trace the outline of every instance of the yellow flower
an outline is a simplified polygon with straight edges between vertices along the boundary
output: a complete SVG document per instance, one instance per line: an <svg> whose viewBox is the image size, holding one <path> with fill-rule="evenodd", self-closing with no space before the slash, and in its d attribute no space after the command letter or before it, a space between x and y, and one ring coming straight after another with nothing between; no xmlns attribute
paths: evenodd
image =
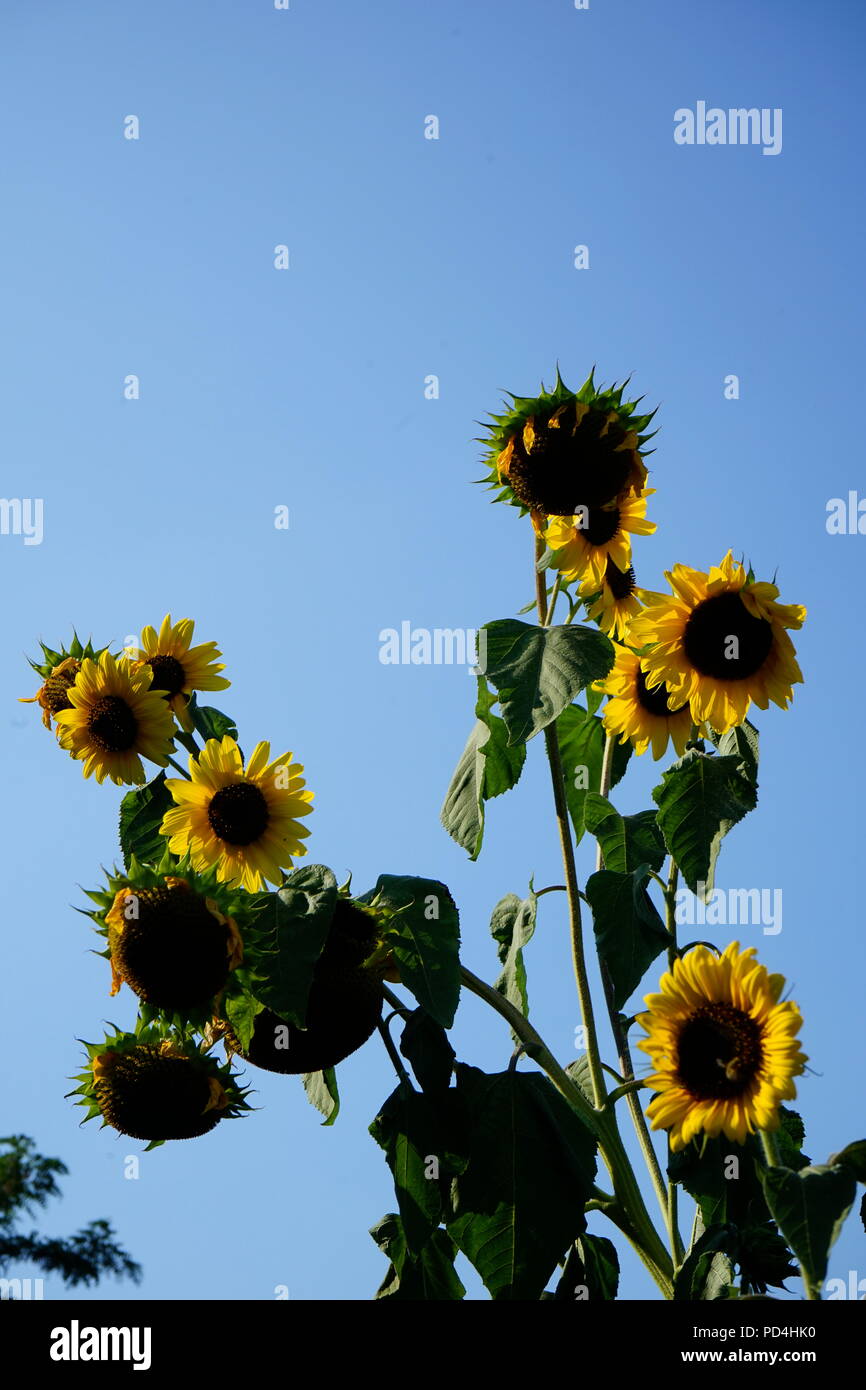
<svg viewBox="0 0 866 1390"><path fill-rule="evenodd" d="M169 838L169 850L180 856L189 852L194 869L202 871L215 864L220 881L256 892L266 882L281 883L281 869L292 867L294 860L307 852L301 841L310 834L297 819L310 813L313 793L305 788L302 765L292 762L291 752L271 762L268 742L258 742L245 767L236 742L228 736L208 741L198 760L190 758L191 781L167 778L166 784L176 804L164 817L160 832Z"/></svg>
<svg viewBox="0 0 866 1390"><path fill-rule="evenodd" d="M636 753L642 754L651 743L655 761L662 757L670 740L681 757L692 730L693 721L688 703L671 709L668 703L667 688L663 685L649 691L639 657L627 647L619 647L614 665L608 676L597 685L610 697L604 709L603 720L606 729L612 737L618 736L621 742L631 741Z"/></svg>
<svg viewBox="0 0 866 1390"><path fill-rule="evenodd" d="M68 696L69 689L73 685L80 667L80 662L72 657L68 657L55 665L34 697L20 697L18 702L27 703L37 702L42 710L42 720L44 727L51 729L51 715L55 716L62 710L73 708Z"/></svg>
<svg viewBox="0 0 866 1390"><path fill-rule="evenodd" d="M779 590L774 584L751 581L742 565L734 562L730 550L720 565L704 573L679 564L666 574L674 594L654 596L629 628L629 641L634 647L653 646L642 661L650 687L665 682L673 700L690 702L695 723L706 722L720 734L743 722L752 701L765 710L770 700L785 709L793 695L792 686L803 679L787 628L800 629L807 613L803 606L777 604Z"/></svg>
<svg viewBox="0 0 866 1390"><path fill-rule="evenodd" d="M231 682L217 673L226 668L216 660L221 654L213 641L191 647L194 620L185 619L173 624L169 613L164 619L158 634L152 626L146 626L142 632L143 649L137 653L138 663L147 665L153 670L153 689L163 691L171 707L181 720L189 697L194 690L216 691L228 688Z"/></svg>
<svg viewBox="0 0 866 1390"><path fill-rule="evenodd" d="M94 775L99 783L109 778L117 784L138 784L146 780L140 757L164 767L172 750L173 720L163 698L152 690L150 669L134 669L131 664L104 651L97 662L85 658L67 695L71 708L60 710L56 716L57 734L60 745L76 759L84 761L84 777Z"/></svg>
<svg viewBox="0 0 866 1390"><path fill-rule="evenodd" d="M722 1134L741 1145L753 1131L778 1129L780 1103L797 1095L793 1078L803 1072L807 1057L801 1052L796 1037L803 1020L794 1002L779 1002L785 981L781 975L771 974L754 959L754 947L741 951L736 941L719 957L702 945L675 961L672 973L665 973L660 982L661 993L645 997L649 1012L637 1017L648 1036L636 1045L650 1056L654 1071L645 1083L656 1092L647 1111L653 1128L669 1130L672 1150L680 1150L701 1132L714 1138Z"/></svg>
<svg viewBox="0 0 866 1390"><path fill-rule="evenodd" d="M548 545L555 553L554 564L566 581L583 579L589 593L602 589L608 561L612 562L620 572L628 572L631 566L631 549L630 534L650 535L657 529L656 524L646 519L646 498L654 493L654 489L647 489L640 497L626 492L610 504L601 507L581 506L573 516L555 517L550 521L545 538Z"/></svg>
<svg viewBox="0 0 866 1390"><path fill-rule="evenodd" d="M638 589L633 568L622 571L609 559L600 592L596 592L596 586L586 582L580 586L580 593L587 603L587 616L598 625L605 634L619 641L625 641L631 621L642 611L643 590Z"/></svg>

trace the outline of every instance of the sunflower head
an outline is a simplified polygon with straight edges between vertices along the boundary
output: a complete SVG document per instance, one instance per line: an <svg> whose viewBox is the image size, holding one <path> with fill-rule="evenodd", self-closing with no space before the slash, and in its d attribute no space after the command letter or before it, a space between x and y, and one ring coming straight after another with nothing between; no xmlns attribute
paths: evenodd
<svg viewBox="0 0 866 1390"><path fill-rule="evenodd" d="M792 686L803 679L787 629L800 629L807 613L805 607L777 603L779 591L775 584L757 581L728 551L721 564L705 573L677 564L667 576L673 592L669 595L654 595L629 629L633 645L649 648L644 663L649 685L665 683L674 700L689 702L696 723L707 723L720 734L744 721L752 701L765 710L770 700L785 709L793 696Z"/></svg>
<svg viewBox="0 0 866 1390"><path fill-rule="evenodd" d="M618 573L627 575L631 570L631 534L650 535L656 530L656 525L646 519L646 501L655 489L646 489L639 497L626 490L609 503L599 507L582 506L574 516L554 517L549 522L545 539L553 554L552 563L566 581L581 580L586 592L595 593L604 585L608 565L612 565Z"/></svg>
<svg viewBox="0 0 866 1390"><path fill-rule="evenodd" d="M150 670L136 669L124 658L116 660L106 649L96 661L84 657L68 695L70 708L61 710L56 717L58 742L71 756L84 762L84 777L94 775L100 784L107 778L118 784L140 784L146 780L141 758L146 758L159 766L165 766L172 751L174 725L170 711L160 695L151 691Z"/></svg>
<svg viewBox="0 0 866 1390"><path fill-rule="evenodd" d="M97 660L104 649L93 649L90 639L83 645L75 632L68 650L64 647L57 652L40 642L44 659L41 663L28 659L33 670L43 678L43 684L33 697L20 697L22 703L38 703L42 711L42 720L44 727L51 729L51 719L61 711L73 708L69 699L69 691L75 680L84 659Z"/></svg>
<svg viewBox="0 0 866 1390"><path fill-rule="evenodd" d="M591 579L585 580L580 588L580 595L584 599L588 618L596 623L607 636L618 641L626 641L630 623L642 611L644 591L638 588L634 569L630 566L623 571L608 557L601 586L597 589Z"/></svg>
<svg viewBox="0 0 866 1390"><path fill-rule="evenodd" d="M184 715L189 698L194 690L214 691L229 688L230 682L219 674L225 666L217 661L221 654L214 642L191 646L195 622L187 618L173 624L170 613L163 619L159 632L149 625L142 630L142 649L135 653L135 664L149 667L152 673L152 690L161 692L185 728L187 724Z"/></svg>
<svg viewBox="0 0 866 1390"><path fill-rule="evenodd" d="M249 1091L239 1088L231 1069L202 1052L188 1034L173 1035L158 1025L148 1025L131 1035L118 1030L98 1043L85 1043L88 1064L76 1078L80 1085L71 1093L87 1111L85 1121L100 1115L103 1127L110 1126L131 1137L148 1141L148 1149L170 1140L198 1137L212 1130L222 1119L235 1118L250 1109L245 1098Z"/></svg>
<svg viewBox="0 0 866 1390"><path fill-rule="evenodd" d="M657 1093L647 1110L653 1129L668 1129L672 1151L681 1150L701 1132L714 1138L722 1134L740 1145L754 1131L778 1129L780 1103L795 1096L794 1077L802 1073L807 1060L796 1040L803 1019L794 1002L780 1002L785 979L756 962L754 947L742 951L734 941L720 957L701 945L674 961L673 971L661 977L661 993L645 997L648 1010L637 1018L647 1035L636 1045L649 1056L654 1070L645 1083Z"/></svg>
<svg viewBox="0 0 866 1390"><path fill-rule="evenodd" d="M292 761L291 752L271 761L269 742L259 742L245 764L234 738L209 739L198 758L190 757L190 781L178 778L165 781L176 805L166 813L161 828L174 855L189 855L193 867L201 872L214 865L220 881L256 892L267 882L279 884L282 872L307 852L302 841L310 834L298 819L310 813L313 793L306 789L302 766Z"/></svg>
<svg viewBox="0 0 866 1390"><path fill-rule="evenodd" d="M625 492L642 493L646 480L645 445L652 436L646 432L654 414L637 414L638 401L623 401L624 384L603 390L596 389L593 372L578 392L567 389L558 371L553 391L543 390L535 399L510 395L511 406L504 414L492 416L484 442L489 473L484 480L497 490L497 498L530 512L538 530L547 516L573 517L580 507L601 508Z"/></svg>
<svg viewBox="0 0 866 1390"><path fill-rule="evenodd" d="M667 687L662 685L649 689L639 655L625 646L618 646L614 665L607 677L595 684L595 688L608 696L603 715L604 726L611 737L618 737L620 742L631 742L636 753L643 754L651 745L654 760L660 760L671 741L681 757L692 734L693 722L688 703L671 706Z"/></svg>
<svg viewBox="0 0 866 1390"><path fill-rule="evenodd" d="M232 892L217 880L215 865L202 875L195 872L187 858L177 863L167 851L159 866L140 864L133 858L128 872L109 875L105 889L87 893L98 909L89 913L106 942L112 973L112 995L126 983L143 1002L142 1016L147 1022L159 1009L178 1027L190 1022L200 1027L211 1017L215 1000L225 987L231 973L243 960L242 928L253 918L251 899L243 892Z"/></svg>

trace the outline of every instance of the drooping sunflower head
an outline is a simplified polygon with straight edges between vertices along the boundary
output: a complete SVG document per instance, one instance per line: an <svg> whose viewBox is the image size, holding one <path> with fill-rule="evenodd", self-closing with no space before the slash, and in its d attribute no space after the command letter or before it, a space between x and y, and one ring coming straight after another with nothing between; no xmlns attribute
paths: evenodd
<svg viewBox="0 0 866 1390"><path fill-rule="evenodd" d="M793 696L792 686L803 679L787 629L800 629L807 613L800 605L779 604L776 584L755 581L751 573L733 559L730 550L719 565L704 573L679 564L666 574L674 593L654 596L630 628L630 640L637 646L651 646L644 663L649 685L665 682L673 699L690 702L694 719L722 733L744 721L752 701L765 710L770 700L785 709Z"/></svg>
<svg viewBox="0 0 866 1390"><path fill-rule="evenodd" d="M70 707L62 709L56 715L57 734L60 745L74 758L84 761L84 777L94 775L100 784L107 778L118 784L138 784L146 780L141 758L146 758L161 767L165 766L172 751L174 725L170 710L161 696L151 690L151 671L146 668L135 668L123 658L117 660L106 650L96 660L84 658L67 695Z"/></svg>
<svg viewBox="0 0 866 1390"><path fill-rule="evenodd" d="M186 858L177 864L167 850L159 866L140 864L133 858L127 873L109 875L106 889L87 893L98 906L90 915L107 941L112 974L112 995L126 982L147 1007L142 1012L146 1018L154 1008L162 1011L178 1023L204 1023L212 1014L215 999L225 987L230 974L243 960L242 928L252 915L246 894L231 891L218 882L215 866L202 875L195 872Z"/></svg>
<svg viewBox="0 0 866 1390"><path fill-rule="evenodd" d="M643 590L638 589L634 569L630 566L622 571L612 560L608 559L600 589L587 580L580 586L580 593L586 602L588 618L596 623L606 635L619 641L626 641L630 623L642 610Z"/></svg>
<svg viewBox="0 0 866 1390"><path fill-rule="evenodd" d="M153 674L152 688L163 693L174 712L181 718L190 695L196 690L216 691L229 688L229 680L219 675L225 666L217 661L221 654L214 642L191 646L195 622L188 618L173 624L169 613L164 618L158 633L152 626L146 626L142 631L142 648L136 654L137 663L149 666Z"/></svg>
<svg viewBox="0 0 866 1390"><path fill-rule="evenodd" d="M675 961L673 971L661 977L661 993L645 997L648 1011L637 1017L647 1036L636 1045L649 1055L654 1070L645 1083L657 1093L647 1110L653 1128L669 1130L672 1150L682 1149L700 1133L744 1143L750 1133L778 1128L780 1104L796 1096L794 1077L802 1073L807 1059L796 1040L803 1018L794 1002L779 1002L785 982L756 961L754 947L742 951L735 941L719 957L702 945Z"/></svg>
<svg viewBox="0 0 866 1390"><path fill-rule="evenodd" d="M198 759L190 758L191 781L167 778L166 784L176 804L164 817L160 832L168 838L170 852L182 856L188 853L193 867L201 871L214 864L219 881L255 892L267 882L279 884L282 870L290 867L307 852L302 841L310 834L298 820L311 812L313 793L306 789L302 765L293 762L291 752L271 761L269 742L259 742L245 765L234 738L209 739Z"/></svg>
<svg viewBox="0 0 866 1390"><path fill-rule="evenodd" d="M69 690L74 683L83 659L98 660L103 649L94 650L89 640L83 645L75 632L68 651L64 646L57 652L40 642L44 660L40 663L28 659L31 666L43 679L43 684L33 697L21 697L21 703L38 703L42 711L43 726L50 729L52 717L61 711L73 708L69 699Z"/></svg>
<svg viewBox="0 0 866 1390"><path fill-rule="evenodd" d="M654 760L661 759L671 741L681 757L691 735L693 722L689 703L670 706L668 688L663 684L650 689L639 656L626 646L619 646L612 671L595 686L609 697L603 712L603 722L608 733L624 743L630 740L637 754L642 754L651 744Z"/></svg>
<svg viewBox="0 0 866 1390"><path fill-rule="evenodd" d="M222 1119L235 1118L250 1109L230 1067L203 1053L188 1035L168 1035L164 1029L152 1024L131 1035L118 1030L97 1044L86 1043L87 1067L75 1078L80 1084L73 1093L87 1110L85 1121L99 1115L103 1124L155 1147L165 1141L199 1137L211 1131Z"/></svg>
<svg viewBox="0 0 866 1390"><path fill-rule="evenodd" d="M551 518L545 536L547 544L554 553L552 563L566 581L581 580L587 591L594 593L602 589L609 562L619 573L627 574L631 568L631 534L650 535L656 530L656 524L646 519L646 500L655 490L646 488L640 497L626 491L610 503L600 507L581 506L574 516Z"/></svg>
<svg viewBox="0 0 866 1390"><path fill-rule="evenodd" d="M637 414L638 401L623 401L625 384L605 390L596 389L593 372L577 393L568 390L557 371L555 388L534 398L511 397L511 408L501 415L491 415L486 460L490 470L485 481L498 490L497 497L530 512L538 530L548 516L574 516L580 506L599 509L625 492L642 493L647 474L643 458L650 435L645 433L653 414Z"/></svg>

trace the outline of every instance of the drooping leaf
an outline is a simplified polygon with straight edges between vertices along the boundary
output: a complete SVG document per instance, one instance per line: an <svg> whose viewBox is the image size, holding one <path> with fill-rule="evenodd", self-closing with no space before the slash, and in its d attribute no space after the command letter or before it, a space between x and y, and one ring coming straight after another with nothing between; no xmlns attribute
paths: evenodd
<svg viewBox="0 0 866 1390"><path fill-rule="evenodd" d="M162 858L168 843L167 838L158 832L165 814L175 803L165 784L165 772L160 772L152 781L127 793L121 802L119 835L125 868L129 868L132 855L141 863L158 863Z"/></svg>
<svg viewBox="0 0 866 1390"><path fill-rule="evenodd" d="M457 1090L464 1103L468 1126L468 1166L451 1184L452 1210L447 1229L478 1272L494 1300L538 1300L558 1262L585 1227L584 1205L592 1190L596 1164L596 1141L545 1076L515 1071L492 1075L457 1063Z"/></svg>
<svg viewBox="0 0 866 1390"><path fill-rule="evenodd" d="M663 837L657 823L656 811L649 810L622 817L607 799L596 792L588 792L584 804L584 816L586 829L597 838L603 852L605 869L627 874L645 863L656 872L661 868L667 853Z"/></svg>
<svg viewBox="0 0 866 1390"><path fill-rule="evenodd" d="M605 732L602 721L598 716L589 714L579 704L573 704L562 712L555 723L564 775L567 804L577 843L581 840L585 829L585 802L588 792L597 791L600 785L605 743ZM631 743L616 743L613 753L611 787L615 786L622 778L631 755Z"/></svg>
<svg viewBox="0 0 866 1390"><path fill-rule="evenodd" d="M739 1246L739 1235L736 1226L727 1224L710 1226L701 1236L692 1248L678 1272L674 1284L674 1300L679 1301L710 1301L724 1296L724 1292L733 1282L733 1265L737 1257Z"/></svg>
<svg viewBox="0 0 866 1390"><path fill-rule="evenodd" d="M652 793L659 808L658 823L669 851L678 865L690 890L705 900L713 886L715 868L722 839L757 803L756 784L744 773L742 757L735 755L712 755L690 749L673 767L664 773L662 782Z"/></svg>
<svg viewBox="0 0 866 1390"><path fill-rule="evenodd" d="M609 1239L584 1232L577 1240L569 1253L563 1272L553 1297L558 1301L604 1301L615 1300L618 1288L620 1269L616 1248Z"/></svg>
<svg viewBox="0 0 866 1390"><path fill-rule="evenodd" d="M340 1109L340 1101L335 1068L328 1068L328 1070L302 1074L302 1081L306 1095L311 1104L324 1115L323 1126L328 1127L335 1123Z"/></svg>
<svg viewBox="0 0 866 1390"><path fill-rule="evenodd" d="M506 727L502 719L491 711L495 701L484 680L479 678L476 711L477 719L451 780L440 814L442 824L454 840L475 860L482 846L485 818L485 803L515 786L520 776L526 756L525 745L509 746Z"/></svg>
<svg viewBox="0 0 866 1390"><path fill-rule="evenodd" d="M485 625L485 677L498 693L503 718L511 745L522 744L553 722L589 683L605 676L613 664L614 650L610 641L596 629L574 625L543 628L507 618Z"/></svg>
<svg viewBox="0 0 866 1390"><path fill-rule="evenodd" d="M451 1080L455 1055L444 1029L420 1006L409 1017L404 1026L399 1046L400 1053L409 1061L418 1083L424 1092L435 1093L449 1087Z"/></svg>
<svg viewBox="0 0 866 1390"><path fill-rule="evenodd" d="M384 875L380 875L374 890L362 896L361 901L376 901L377 905L391 914L382 930L383 941L390 947L399 971L401 981L425 1010L445 1029L452 1025L459 998L460 984L459 948L459 917L456 905L447 887L439 881L413 876Z"/></svg>
<svg viewBox="0 0 866 1390"><path fill-rule="evenodd" d="M829 1166L843 1166L848 1168L852 1171L859 1182L866 1183L866 1140L858 1140L847 1145L839 1152L831 1156L828 1160Z"/></svg>
<svg viewBox="0 0 866 1390"><path fill-rule="evenodd" d="M856 1178L850 1168L816 1164L795 1171L782 1167L770 1167L763 1175L765 1196L771 1213L800 1263L806 1280L817 1293L826 1275L828 1255L854 1202L856 1194Z"/></svg>
<svg viewBox="0 0 866 1390"><path fill-rule="evenodd" d="M264 1006L247 991L239 988L226 996L223 1006L225 1015L240 1046L241 1051L248 1052L255 1024L255 1018L262 1010Z"/></svg>
<svg viewBox="0 0 866 1390"><path fill-rule="evenodd" d="M491 932L497 943L497 950L503 969L496 983L496 989L526 1017L529 1013L526 974L522 951L535 931L537 912L537 896L532 890L528 897L522 901L516 894L508 894L494 908L490 925Z"/></svg>
<svg viewBox="0 0 866 1390"><path fill-rule="evenodd" d="M466 1166L466 1156L459 1151L465 1147L459 1124L456 1092L452 1090L441 1092L435 1097L413 1091L406 1085L400 1085L388 1098L370 1126L371 1135L384 1151L392 1174L407 1248L412 1255L420 1255L432 1232L444 1216L443 1189L449 1178Z"/></svg>
<svg viewBox="0 0 866 1390"><path fill-rule="evenodd" d="M598 950L608 969L613 986L616 1008L621 1008L639 984L650 965L670 943L670 938L647 890L648 866L644 865L630 873L619 873L606 869L597 872L588 879L585 891L592 910L594 931Z"/></svg>
<svg viewBox="0 0 866 1390"><path fill-rule="evenodd" d="M337 900L337 882L331 870L323 865L309 865L294 871L279 891L259 895L260 910L246 936L247 957L239 974L255 997L285 1020L302 1028L305 1022L307 1002L316 964L329 931Z"/></svg>
<svg viewBox="0 0 866 1390"><path fill-rule="evenodd" d="M454 1243L444 1230L434 1231L419 1257L415 1258L408 1252L400 1218L397 1214L388 1214L369 1232L390 1263L385 1278L375 1296L377 1300L387 1298L418 1301L455 1301L463 1299L466 1291L453 1267L457 1251Z"/></svg>

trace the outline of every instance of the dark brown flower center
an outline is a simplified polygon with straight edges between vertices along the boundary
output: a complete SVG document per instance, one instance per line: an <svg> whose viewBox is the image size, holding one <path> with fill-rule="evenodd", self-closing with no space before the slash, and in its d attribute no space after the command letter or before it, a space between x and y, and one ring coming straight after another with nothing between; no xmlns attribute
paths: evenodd
<svg viewBox="0 0 866 1390"><path fill-rule="evenodd" d="M773 646L773 628L767 620L755 617L748 611L739 594L725 593L705 600L696 606L686 624L683 637L683 646L690 664L702 675L721 680L737 680L749 678L763 666Z"/></svg>
<svg viewBox="0 0 866 1390"><path fill-rule="evenodd" d="M105 752L116 753L127 751L135 742L138 730L138 724L132 711L124 699L118 696L102 696L94 702L91 707L88 721L88 732L92 743Z"/></svg>
<svg viewBox="0 0 866 1390"><path fill-rule="evenodd" d="M173 655L158 655L148 658L147 663L153 671L152 688L164 692L171 697L181 692L186 681L186 674L183 666Z"/></svg>
<svg viewBox="0 0 866 1390"><path fill-rule="evenodd" d="M632 451L618 449L626 437L626 430L613 421L602 434L608 419L608 411L590 409L577 425L574 403L570 401L554 425L538 416L533 422L534 438L527 451L520 429L513 437L513 450L508 469L508 482L516 498L530 509L552 516L573 515L579 505L597 507L612 501L622 489L630 474L632 466Z"/></svg>
<svg viewBox="0 0 866 1390"><path fill-rule="evenodd" d="M74 669L70 668L65 671L56 673L49 677L44 684L40 693L40 704L53 713L72 708L71 703L68 698L68 691L75 681L77 675L78 667Z"/></svg>
<svg viewBox="0 0 866 1390"><path fill-rule="evenodd" d="M228 973L228 930L209 909L204 899L183 881L149 888L129 887L123 904L124 928L111 939L113 957L119 972L139 996L158 1007L169 1009L190 1007L213 998L225 983Z"/></svg>
<svg viewBox="0 0 866 1390"><path fill-rule="evenodd" d="M690 1094L699 1100L728 1099L740 1096L749 1088L763 1062L762 1032L756 1020L726 1001L704 1004L696 1009L682 1027L679 1035L677 1065L678 1079Z"/></svg>
<svg viewBox="0 0 866 1390"><path fill-rule="evenodd" d="M211 800L208 809L208 818L215 835L231 845L245 846L259 839L267 827L269 820L268 806L262 791L252 783L238 782L218 790Z"/></svg>
<svg viewBox="0 0 866 1390"><path fill-rule="evenodd" d="M642 708L652 715L662 717L671 717L686 707L684 703L673 709L669 708L669 688L664 682L652 689L647 688L646 676L640 667L637 672L636 685L636 693L638 701Z"/></svg>
<svg viewBox="0 0 866 1390"><path fill-rule="evenodd" d="M575 527L588 543L597 547L605 545L617 535L620 529L620 511L618 507L605 508L589 506L585 506L585 510L576 517Z"/></svg>
<svg viewBox="0 0 866 1390"><path fill-rule="evenodd" d="M635 573L632 567L625 571L620 570L616 564L608 558L605 577L605 582L615 600L620 601L628 597L636 591L636 580Z"/></svg>

